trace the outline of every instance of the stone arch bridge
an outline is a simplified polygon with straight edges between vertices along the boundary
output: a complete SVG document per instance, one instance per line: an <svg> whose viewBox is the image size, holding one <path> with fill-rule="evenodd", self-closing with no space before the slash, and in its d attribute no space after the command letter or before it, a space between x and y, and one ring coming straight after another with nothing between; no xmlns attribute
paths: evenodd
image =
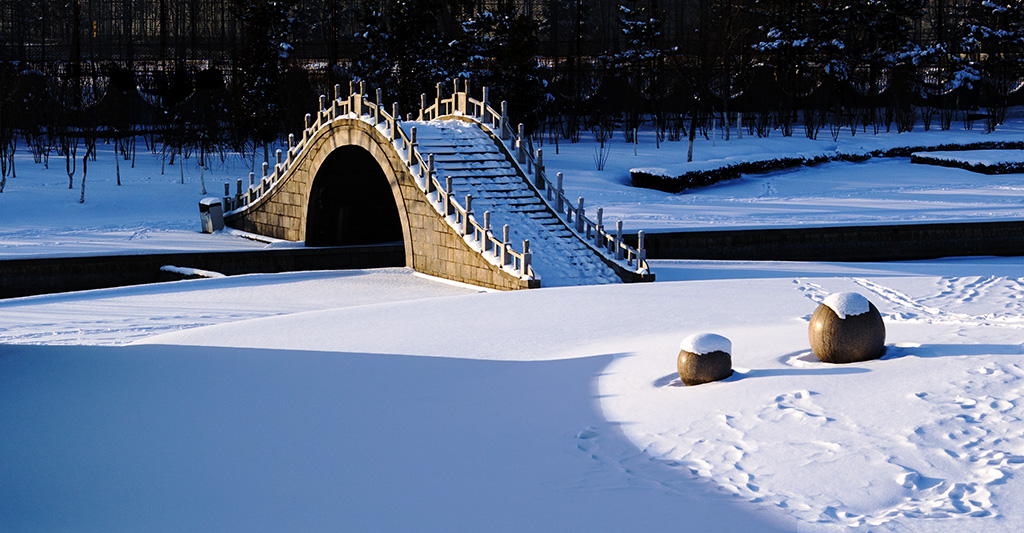
<svg viewBox="0 0 1024 533"><path fill-rule="evenodd" d="M509 127L504 101L499 112L489 105L486 87L478 101L470 96L467 83L455 82L451 95L444 95L440 83L432 103L424 95L415 120L400 120L396 104L388 111L381 103L381 90L373 101L364 94L364 86L351 84L346 97L336 85L334 100L320 97L320 111L306 116L306 127L300 138L290 134L287 151L277 150L275 162L263 164L262 177L250 174L247 186L242 180L225 185L225 222L233 228L315 246L327 246L403 242L406 265L426 274L492 288L512 289L617 282L650 281L654 279L645 259L642 231L636 249L623 241L620 222L612 232L605 227L600 208L594 218L585 210L583 198L571 201L564 195L560 173L553 182L544 170L542 150L528 151L521 125L517 132Z"/></svg>

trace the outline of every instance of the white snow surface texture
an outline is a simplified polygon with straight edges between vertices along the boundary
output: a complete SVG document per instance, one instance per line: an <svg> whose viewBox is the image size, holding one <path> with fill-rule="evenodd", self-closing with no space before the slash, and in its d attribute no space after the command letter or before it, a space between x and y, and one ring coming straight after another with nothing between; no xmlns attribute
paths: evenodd
<svg viewBox="0 0 1024 533"><path fill-rule="evenodd" d="M658 283L584 286L501 293L430 279L405 268L239 276L0 300L0 531L569 531L1020 531L1024 520L1024 260L982 257L889 263L825 263L654 261ZM679 159L686 143L666 143L659 152L645 136L635 160L632 147L616 138L606 171L594 172L592 143L545 150L548 172L565 171L567 192L624 217L632 228L735 227L836 223L1020 219L1024 190L1020 176L982 176L961 170L912 165L905 159L833 164L746 177L692 194L676 195L630 189L624 168ZM199 174L193 159L161 176L159 159L143 154L134 170L122 164L122 186L114 185L112 147L101 144L99 160L90 166L85 205L59 165L34 166L24 145L17 151L18 174L0 196L0 254L3 258L278 247L224 233L198 234ZM812 311L834 293L864 294L882 313L889 343L883 359L844 365L820 363L808 347L807 328ZM731 340L734 374L726 380L687 388L674 370L680 338L711 331ZM1020 139L1019 118L989 137L977 132L921 132L840 139L840 144L919 146L963 139ZM694 153L704 159L808 150L798 131L792 139L698 142ZM249 170L226 166L205 173L211 189L218 174L232 181Z"/></svg>

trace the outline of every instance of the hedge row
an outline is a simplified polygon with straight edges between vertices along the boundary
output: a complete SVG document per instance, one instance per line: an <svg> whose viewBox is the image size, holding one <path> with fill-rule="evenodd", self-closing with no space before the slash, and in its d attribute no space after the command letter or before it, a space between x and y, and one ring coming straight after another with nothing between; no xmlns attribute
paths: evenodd
<svg viewBox="0 0 1024 533"><path fill-rule="evenodd" d="M918 154L911 155L911 163L931 165L962 169L983 174L990 175L1024 173L1024 162L980 163L974 163L963 161L939 158Z"/></svg>
<svg viewBox="0 0 1024 533"><path fill-rule="evenodd" d="M860 162L877 157L908 157L915 152L938 151L958 151L1000 149L1024 149L1024 142L982 142L978 143L912 147L901 147L855 154L845 153L823 154L809 157L799 156L774 158L766 160L748 161L726 164L718 168L689 171L677 176L654 174L637 169L631 172L631 186L653 189L671 193L676 193L707 186L737 178L745 174L764 173L802 166L811 166L832 161L845 161ZM1024 164L1016 163L1007 163L1008 170L1000 172L985 172L989 174L1019 172L1024 171ZM947 166L958 166L966 164L961 162L948 162Z"/></svg>

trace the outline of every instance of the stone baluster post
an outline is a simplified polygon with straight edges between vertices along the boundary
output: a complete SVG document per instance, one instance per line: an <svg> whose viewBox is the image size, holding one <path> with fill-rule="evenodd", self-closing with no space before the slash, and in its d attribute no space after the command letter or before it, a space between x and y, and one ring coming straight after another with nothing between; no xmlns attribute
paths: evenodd
<svg viewBox="0 0 1024 533"><path fill-rule="evenodd" d="M427 167L427 172L425 178L425 191L428 195L434 191L434 183L433 178L435 173L435 169L434 154L428 154Z"/></svg>
<svg viewBox="0 0 1024 533"><path fill-rule="evenodd" d="M508 253L509 239L510 227L508 224L504 224L502 229L503 231L502 236L501 255L501 259L500 257L502 267L508 264Z"/></svg>
<svg viewBox="0 0 1024 533"><path fill-rule="evenodd" d="M320 111L318 115L317 127L319 128L323 125L324 121L323 122L324 112L327 107L327 97L324 95L320 95L319 100L320 105L319 106Z"/></svg>
<svg viewBox="0 0 1024 533"><path fill-rule="evenodd" d="M453 178L450 176L446 176L445 181L445 193L443 203L443 212L445 217L447 217L454 213L454 207L452 204Z"/></svg>
<svg viewBox="0 0 1024 533"><path fill-rule="evenodd" d="M576 225L576 229L578 233L583 234L584 230L584 223L583 218L585 214L584 203L584 198L579 196L578 201L577 212Z"/></svg>
<svg viewBox="0 0 1024 533"><path fill-rule="evenodd" d="M399 112L398 103L393 101L392 108L391 118L392 117L390 136L390 140L395 141L398 137L398 123L400 119Z"/></svg>
<svg viewBox="0 0 1024 533"><path fill-rule="evenodd" d="M483 230L482 234L483 250L485 252L491 249L491 241L489 235L491 228L491 224L490 220L491 214L489 210L485 210L483 218Z"/></svg>
<svg viewBox="0 0 1024 533"><path fill-rule="evenodd" d="M539 148L536 151L535 176L535 187L539 190L543 190L545 187L545 182L543 159L543 150Z"/></svg>
<svg viewBox="0 0 1024 533"><path fill-rule="evenodd" d="M556 189L557 189L555 197L556 211L558 214L562 214L563 210L563 200L564 196L563 183L563 173L559 171L556 175Z"/></svg>
<svg viewBox="0 0 1024 533"><path fill-rule="evenodd" d="M643 267L643 263L646 261L645 238L645 234L643 230L638 230L638 263L637 265L638 269Z"/></svg>
<svg viewBox="0 0 1024 533"><path fill-rule="evenodd" d="M616 222L616 232L614 244L615 248L615 259L620 260L623 258L622 241L622 221L620 220Z"/></svg>
<svg viewBox="0 0 1024 533"><path fill-rule="evenodd" d="M595 244L600 247L602 243L603 225L603 208L599 207L597 210L596 232L595 237Z"/></svg>
<svg viewBox="0 0 1024 533"><path fill-rule="evenodd" d="M482 97L481 114L478 118L485 121L489 119L487 112L487 109L489 105L489 87L482 87ZM493 123L490 124L493 128Z"/></svg>
<svg viewBox="0 0 1024 533"><path fill-rule="evenodd" d="M417 141L417 130L414 125L411 129L410 138L410 142L408 147L407 160L410 165L413 163L413 159L414 151Z"/></svg>
<svg viewBox="0 0 1024 533"><path fill-rule="evenodd" d="M421 92L420 105L420 110L418 120L427 120L430 118L425 115L427 107L426 100L426 94Z"/></svg>
<svg viewBox="0 0 1024 533"><path fill-rule="evenodd" d="M374 110L374 124L375 128L379 123L380 121L380 107L382 104L382 89L378 88L376 91L376 94Z"/></svg>
<svg viewBox="0 0 1024 533"><path fill-rule="evenodd" d="M524 276L528 275L532 261L532 253L530 250L530 240L523 240L523 256L522 258L520 275Z"/></svg>
<svg viewBox="0 0 1024 533"><path fill-rule="evenodd" d="M507 119L507 101L501 101L501 115L499 127L501 140L508 140L509 136L507 129L508 120Z"/></svg>
<svg viewBox="0 0 1024 533"><path fill-rule="evenodd" d="M451 113L454 114L462 110L460 107L461 100L460 95L460 78L454 78L453 81L452 106Z"/></svg>
<svg viewBox="0 0 1024 533"><path fill-rule="evenodd" d="M305 145L308 141L310 137L310 131L312 124L312 114L306 113L304 119L305 128L303 131L303 144Z"/></svg>
<svg viewBox="0 0 1024 533"><path fill-rule="evenodd" d="M462 235L468 235L472 227L470 223L470 216L472 213L472 195L468 193L465 197L465 214L462 221Z"/></svg>
<svg viewBox="0 0 1024 533"><path fill-rule="evenodd" d="M443 113L441 109L442 91L442 83L438 82L436 85L436 90L435 105L436 105L434 118L440 117Z"/></svg>

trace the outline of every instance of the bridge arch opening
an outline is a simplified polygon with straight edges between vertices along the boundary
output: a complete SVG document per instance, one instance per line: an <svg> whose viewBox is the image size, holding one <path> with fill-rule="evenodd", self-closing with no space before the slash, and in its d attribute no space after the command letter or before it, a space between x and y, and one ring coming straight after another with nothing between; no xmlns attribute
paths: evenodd
<svg viewBox="0 0 1024 533"><path fill-rule="evenodd" d="M351 145L338 148L328 155L314 177L309 196L306 220L306 246L334 246L397 243L403 243L403 229L396 201L386 174L372 154L362 147Z"/></svg>

